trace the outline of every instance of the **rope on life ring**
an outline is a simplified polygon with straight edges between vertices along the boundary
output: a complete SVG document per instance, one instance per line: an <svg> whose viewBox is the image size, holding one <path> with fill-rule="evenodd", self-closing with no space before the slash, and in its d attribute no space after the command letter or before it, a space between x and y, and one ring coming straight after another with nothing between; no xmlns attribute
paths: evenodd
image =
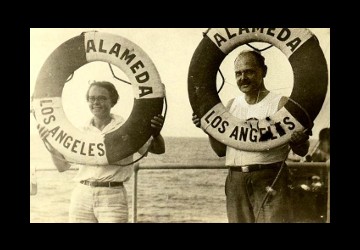
<svg viewBox="0 0 360 250"><path fill-rule="evenodd" d="M326 59L315 35L305 28L210 28L203 34L203 38L196 49L191 60L188 76L188 95L193 112L201 119L202 129L217 140L233 148L250 151L262 151L283 145L289 141L293 132L298 131L311 130L314 120L320 111L326 96L328 85L328 73ZM294 75L294 83L292 92L286 105L273 115L258 121L258 129L250 126L245 119L236 118L226 110L219 97L216 88L216 76L222 61L233 49L251 42L265 42L273 45L283 52L288 59L292 67Z"/></svg>
<svg viewBox="0 0 360 250"><path fill-rule="evenodd" d="M151 136L151 119L162 112L165 94L165 87L154 64L147 54L137 45L124 37L102 32L92 31L82 33L78 36L72 38L65 42L55 49L42 66L36 82L32 103L34 114L38 123L45 127L50 133L47 139L50 144L63 155L67 161L81 164L102 165L112 164L131 155L139 150ZM61 96L64 85L77 69L86 64L96 61L102 61L116 66L124 72L132 84L134 97L134 103L132 111L128 119L120 128L103 136L86 133L79 130L68 121L63 109Z"/></svg>

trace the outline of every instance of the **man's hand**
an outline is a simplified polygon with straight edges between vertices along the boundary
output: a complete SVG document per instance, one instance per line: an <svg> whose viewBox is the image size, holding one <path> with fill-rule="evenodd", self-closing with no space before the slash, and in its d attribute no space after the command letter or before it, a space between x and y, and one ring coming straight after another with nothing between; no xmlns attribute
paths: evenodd
<svg viewBox="0 0 360 250"><path fill-rule="evenodd" d="M309 135L308 135L305 133L301 131L297 131L293 133L291 137L289 143L290 141L290 144L294 146L302 144L309 140Z"/></svg>
<svg viewBox="0 0 360 250"><path fill-rule="evenodd" d="M192 119L192 120L195 126L199 128L201 127L201 121L199 117L198 119L198 116L194 113L193 112Z"/></svg>
<svg viewBox="0 0 360 250"><path fill-rule="evenodd" d="M310 143L309 142L309 134L308 136L305 132L299 131L293 133L289 141L289 144L294 153L300 156L304 157L308 152Z"/></svg>
<svg viewBox="0 0 360 250"><path fill-rule="evenodd" d="M164 123L164 117L160 114L158 115L153 117L153 119L151 119L152 135L153 137L157 137L159 135Z"/></svg>

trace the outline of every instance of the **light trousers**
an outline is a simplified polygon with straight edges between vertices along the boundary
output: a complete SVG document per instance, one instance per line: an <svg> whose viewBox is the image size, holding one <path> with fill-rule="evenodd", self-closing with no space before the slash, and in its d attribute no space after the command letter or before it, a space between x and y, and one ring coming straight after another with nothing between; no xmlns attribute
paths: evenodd
<svg viewBox="0 0 360 250"><path fill-rule="evenodd" d="M114 187L93 187L78 183L72 193L69 211L69 222L76 223L128 223L128 208L127 193L124 186Z"/></svg>

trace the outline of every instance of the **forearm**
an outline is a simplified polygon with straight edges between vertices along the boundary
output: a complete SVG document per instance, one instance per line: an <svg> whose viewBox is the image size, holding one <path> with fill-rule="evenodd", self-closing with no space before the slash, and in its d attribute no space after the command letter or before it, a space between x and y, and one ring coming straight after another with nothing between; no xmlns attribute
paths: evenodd
<svg viewBox="0 0 360 250"><path fill-rule="evenodd" d="M64 156L55 154L51 154L51 158L55 166L59 172L63 172L67 170L71 167L70 163L66 161Z"/></svg>
<svg viewBox="0 0 360 250"><path fill-rule="evenodd" d="M45 146L49 152L51 156L53 162L59 172L63 172L67 170L71 167L70 163L68 163L63 155L52 147L45 139L44 142L43 140Z"/></svg>
<svg viewBox="0 0 360 250"><path fill-rule="evenodd" d="M154 154L163 154L165 151L165 143L163 138L160 134L155 137L154 138L151 145L149 149L149 153L150 152Z"/></svg>

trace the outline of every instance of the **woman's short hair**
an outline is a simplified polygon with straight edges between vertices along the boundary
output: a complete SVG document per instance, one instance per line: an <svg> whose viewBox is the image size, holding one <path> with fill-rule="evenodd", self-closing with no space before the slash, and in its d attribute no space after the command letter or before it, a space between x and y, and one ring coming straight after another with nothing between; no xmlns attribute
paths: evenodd
<svg viewBox="0 0 360 250"><path fill-rule="evenodd" d="M96 81L92 83L91 83L87 91L86 96L86 100L88 100L89 96L89 89L90 91L91 87L96 86L104 88L109 92L110 99L111 101L112 107L116 104L119 98L119 95L115 87L111 82L105 81Z"/></svg>

